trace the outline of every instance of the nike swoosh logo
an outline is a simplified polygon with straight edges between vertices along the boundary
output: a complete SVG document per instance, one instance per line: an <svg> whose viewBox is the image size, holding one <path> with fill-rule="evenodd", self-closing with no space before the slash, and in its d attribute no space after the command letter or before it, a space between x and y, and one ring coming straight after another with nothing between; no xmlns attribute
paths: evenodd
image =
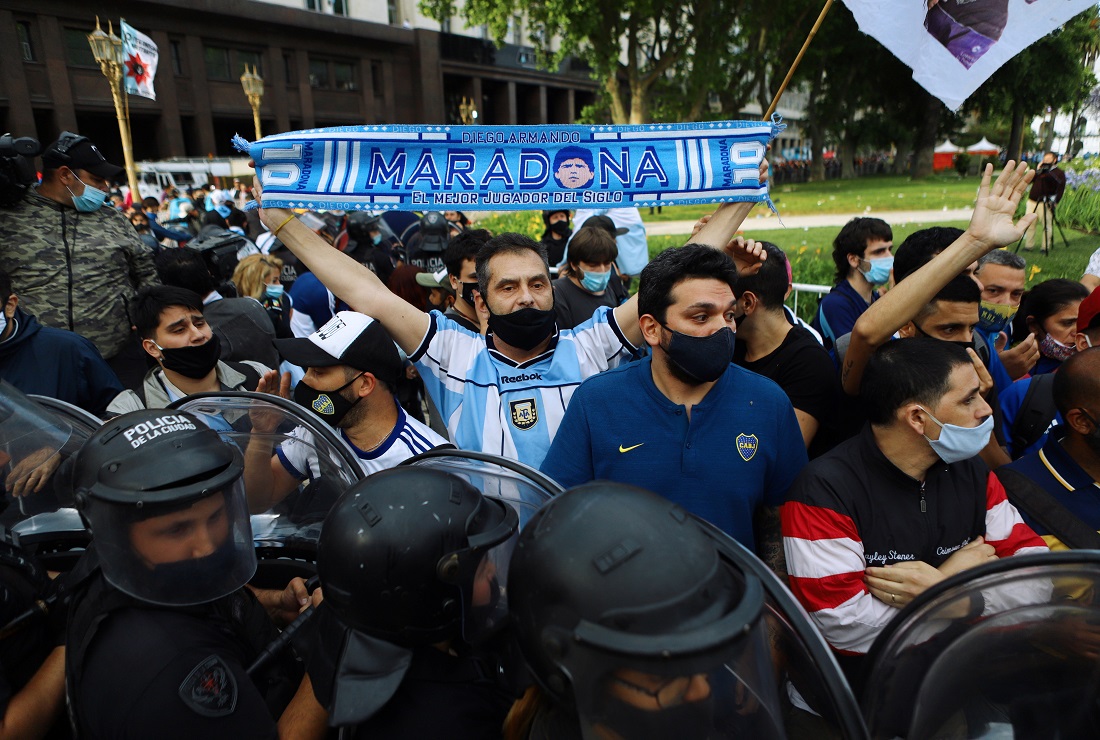
<svg viewBox="0 0 1100 740"><path fill-rule="evenodd" d="M644 442L630 447L623 447L620 443L619 450L620 453L625 453L635 449L639 447L643 446Z"/></svg>

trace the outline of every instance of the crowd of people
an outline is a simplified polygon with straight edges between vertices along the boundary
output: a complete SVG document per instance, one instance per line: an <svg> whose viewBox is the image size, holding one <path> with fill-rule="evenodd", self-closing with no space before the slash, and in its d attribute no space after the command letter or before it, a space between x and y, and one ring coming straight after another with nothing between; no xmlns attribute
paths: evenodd
<svg viewBox="0 0 1100 740"><path fill-rule="evenodd" d="M741 596L731 583L737 564L722 534L754 552L801 603L857 689L871 643L904 605L949 576L997 559L1079 546L1100 528L1100 249L1081 277L1028 283L1028 257L1010 251L1042 213L1013 218L1035 175L1024 163L985 172L968 229L923 228L895 247L889 223L865 216L848 222L834 240L835 284L807 325L784 305L798 278L781 248L740 233L753 203L724 204L698 222L687 244L650 258L638 210L545 211L543 240L485 231L463 212L322 214L263 207L260 186L111 203L109 182L121 174L87 138L66 133L42 154L42 181L0 217L0 377L18 391L67 402L105 420L64 469L41 460L30 474L13 458L4 483L7 504L52 485L70 488L94 538L79 581L66 588L68 622L44 635L49 647L13 666L0 648L2 728L63 737L62 698L66 692L75 729L83 737L324 736L330 726L353 727L353 737L555 738L709 737L732 730L766 738L759 702L713 711L719 692L775 697L788 737L840 737L833 721L798 683L731 689L718 670L741 659L747 627L730 622ZM323 478L317 446L304 429L277 438L278 418L258 407L223 427L165 407L195 394L234 391L277 395L325 421L354 454L364 479L321 510L317 592L297 578L280 591L246 587L256 568L249 521ZM521 529L513 510L455 474L398 466L414 455L450 446L519 461L568 488ZM310 649L261 673L245 670L270 640L309 607L319 610ZM645 652L651 637L684 649L662 661ZM247 444L229 444L219 433L249 424ZM715 631L708 650L687 644L705 625ZM523 656L505 660L503 623ZM608 651L641 651L622 664L607 664ZM24 600L12 597L2 613L10 620Z"/></svg>

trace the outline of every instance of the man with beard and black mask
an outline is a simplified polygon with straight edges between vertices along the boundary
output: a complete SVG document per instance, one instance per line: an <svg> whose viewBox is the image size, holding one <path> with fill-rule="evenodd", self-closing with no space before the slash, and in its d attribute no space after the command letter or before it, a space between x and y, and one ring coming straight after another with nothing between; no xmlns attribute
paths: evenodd
<svg viewBox="0 0 1100 740"><path fill-rule="evenodd" d="M572 229L570 224L571 212L565 208L558 210L546 210L542 212L542 217L545 224L545 229L541 239L541 244L547 249L549 265L558 265L564 257L566 246L572 233Z"/></svg>
<svg viewBox="0 0 1100 740"><path fill-rule="evenodd" d="M546 249L526 236L508 233L495 236L479 250L476 261L478 291L474 298L479 312L488 312L488 334L477 336L437 312L419 312L389 290L370 271L328 247L284 209L261 209L261 217L271 229L281 228L280 239L333 291L353 308L378 319L415 364L451 434L451 439L459 448L501 454L537 468L543 461L575 389L584 379L622 363L642 341L636 296L615 309L601 306L589 320L572 330L557 330ZM730 241L753 206L752 202L722 204L693 241L711 248L728 250L740 267L752 268L763 260L760 250L747 251L743 242ZM761 181L766 181L767 162L761 163Z"/></svg>
<svg viewBox="0 0 1100 740"><path fill-rule="evenodd" d="M792 402L775 383L733 364L737 268L728 256L703 246L690 245L659 254L642 272L638 297L641 331L653 355L589 379L577 391L540 469L567 488L594 480L610 480L648 488L719 527L750 549L755 549L774 570L783 573L778 513L787 489L808 459Z"/></svg>
<svg viewBox="0 0 1100 740"><path fill-rule="evenodd" d="M315 699L310 681L290 652L250 675L246 670L279 634L275 622L286 627L311 600L300 577L280 592L246 587L258 565L241 480L242 454L191 413L149 409L125 415L104 424L81 448L74 463L75 502L95 538L73 573L87 576L70 579L73 592L66 639L65 670L70 713L77 736L87 739L137 737L180 738L212 737L289 738L308 740L325 736L326 713Z"/></svg>
<svg viewBox="0 0 1100 740"><path fill-rule="evenodd" d="M158 364L148 371L138 392L124 391L108 406L108 412L115 414L146 408L163 408L182 397L203 392L255 390L259 379L271 369L255 361L229 362L219 360L221 344L204 317L202 298L191 290L169 286L155 286L142 290L130 305L130 315L142 340L142 348Z"/></svg>
<svg viewBox="0 0 1100 740"><path fill-rule="evenodd" d="M394 389L400 374L404 373L398 350L381 324L365 315L343 310L309 337L275 340L279 351L290 362L307 370L293 391L293 399L335 427L354 452L366 476L397 465L408 458L448 442L424 424L408 416L394 398ZM263 512L282 501L304 481L321 476L315 444L303 428L290 433L295 439L283 442L273 454L269 414L252 413L252 431L245 457L245 480L250 512ZM271 371L260 380L258 391L289 396L289 374Z"/></svg>
<svg viewBox="0 0 1100 740"><path fill-rule="evenodd" d="M1077 353L1064 363L1054 376L1052 393L1062 422L1053 428L1042 448L1021 458L998 472L1012 501L1021 512L1024 521L1040 535L1053 551L1075 547L1095 547L1092 543L1071 544L1061 541L1060 536L1070 537L1045 515L1041 522L1031 512L1043 515L1044 511L1037 504L1046 502L1046 512L1053 506L1090 532L1100 530L1100 501L1094 492L1100 479L1100 346L1100 320L1097 326L1078 334L1093 343L1093 347ZM1040 488L1025 499L1019 480L1010 473L1001 475L1007 469L1024 476Z"/></svg>

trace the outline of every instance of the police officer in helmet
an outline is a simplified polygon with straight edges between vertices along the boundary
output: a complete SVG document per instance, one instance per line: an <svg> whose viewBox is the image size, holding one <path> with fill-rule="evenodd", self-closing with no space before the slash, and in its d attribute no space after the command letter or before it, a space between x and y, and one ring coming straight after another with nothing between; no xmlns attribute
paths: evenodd
<svg viewBox="0 0 1100 740"><path fill-rule="evenodd" d="M744 555L670 501L655 494L623 484L598 482L575 488L549 502L527 523L516 545L507 582L510 612L521 650L537 682L511 710L504 737L537 740L625 740L783 737L777 691L762 614L765 597L761 582L738 562Z"/></svg>
<svg viewBox="0 0 1100 740"><path fill-rule="evenodd" d="M90 571L74 595L68 627L66 666L69 699L76 731L83 738L323 737L325 718L308 681L293 673L292 658L254 678L244 670L278 634L269 614L292 618L306 592L300 580L282 592L255 592L244 588L257 568L243 487L241 453L191 414L160 409L129 413L104 424L84 445L75 461L74 484L77 506L91 528L94 543L76 570Z"/></svg>
<svg viewBox="0 0 1100 740"><path fill-rule="evenodd" d="M326 598L318 610L317 645L307 666L320 702L330 711L330 724L347 728L346 737L478 739L500 737L503 720L516 694L500 685L500 666L485 647L501 627L507 611L502 587L519 523L516 511L506 504L483 495L463 478L437 469L409 465L379 472L349 488L329 513L323 525L318 548L318 573Z"/></svg>

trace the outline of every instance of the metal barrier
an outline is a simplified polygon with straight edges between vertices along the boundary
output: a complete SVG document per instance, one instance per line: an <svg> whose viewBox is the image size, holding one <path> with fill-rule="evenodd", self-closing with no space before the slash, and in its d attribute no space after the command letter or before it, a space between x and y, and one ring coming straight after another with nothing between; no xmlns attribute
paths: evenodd
<svg viewBox="0 0 1100 740"><path fill-rule="evenodd" d="M833 286L799 283L792 283L792 296L793 302L792 309L797 316L798 312L798 307L799 293L804 292L819 295L827 294Z"/></svg>

